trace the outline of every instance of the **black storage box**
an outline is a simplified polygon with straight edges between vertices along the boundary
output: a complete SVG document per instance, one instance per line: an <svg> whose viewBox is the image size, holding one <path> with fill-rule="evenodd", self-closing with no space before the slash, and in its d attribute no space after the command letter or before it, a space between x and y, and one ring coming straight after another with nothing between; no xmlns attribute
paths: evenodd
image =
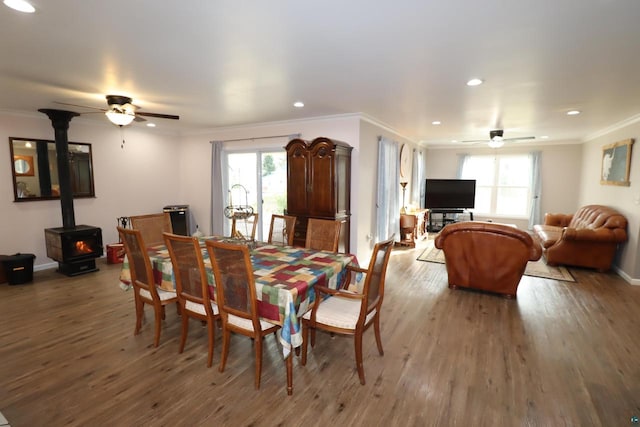
<svg viewBox="0 0 640 427"><path fill-rule="evenodd" d="M0 261L2 262L7 280L10 285L24 284L33 281L33 266L35 255L33 254L22 254L18 253L10 256L0 256Z"/></svg>

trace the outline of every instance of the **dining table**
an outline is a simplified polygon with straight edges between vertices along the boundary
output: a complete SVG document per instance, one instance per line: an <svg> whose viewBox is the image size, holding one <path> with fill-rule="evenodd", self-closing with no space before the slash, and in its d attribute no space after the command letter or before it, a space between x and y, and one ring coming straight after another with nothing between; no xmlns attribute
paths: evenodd
<svg viewBox="0 0 640 427"><path fill-rule="evenodd" d="M357 257L352 254L336 253L290 246L284 246L212 236L198 238L201 248L211 296L215 300L215 282L211 262L205 243L209 239L220 240L248 245L254 275L259 314L262 319L281 326L278 335L286 365L287 375L287 393L291 396L293 389L292 358L292 350L302 345L302 335L300 317L313 306L316 296L313 287L318 284L336 290L349 279L346 267L350 264L358 265ZM165 245L156 245L147 248L156 285L165 290L175 290L175 278L169 252ZM130 287L131 278L128 260L125 256L120 276L120 282L124 288Z"/></svg>

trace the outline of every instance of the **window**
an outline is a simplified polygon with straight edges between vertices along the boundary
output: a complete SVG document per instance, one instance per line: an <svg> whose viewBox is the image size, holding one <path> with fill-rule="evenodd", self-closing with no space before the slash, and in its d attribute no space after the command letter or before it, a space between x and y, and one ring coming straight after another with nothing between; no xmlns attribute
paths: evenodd
<svg viewBox="0 0 640 427"><path fill-rule="evenodd" d="M237 152L230 152L227 156L227 205L251 206L255 212L259 213L259 223L256 235L256 239L263 240L269 229L272 214L283 214L286 204L286 170L287 164L286 153L283 149L278 151L265 149L265 151ZM251 225L246 222L241 221L239 225L241 234L247 235ZM230 221L227 221L225 232L230 232Z"/></svg>
<svg viewBox="0 0 640 427"><path fill-rule="evenodd" d="M531 189L531 160L527 154L521 155L503 155L469 156L465 158L462 170L461 179L476 179L476 195L474 212L478 214L493 215L507 217L528 217L530 211Z"/></svg>

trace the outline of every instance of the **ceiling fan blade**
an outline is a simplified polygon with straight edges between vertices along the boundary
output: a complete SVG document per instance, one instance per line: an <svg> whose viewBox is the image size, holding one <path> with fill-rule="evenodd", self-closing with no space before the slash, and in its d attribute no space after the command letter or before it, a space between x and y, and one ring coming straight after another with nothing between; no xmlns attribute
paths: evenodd
<svg viewBox="0 0 640 427"><path fill-rule="evenodd" d="M178 115L174 115L155 113L143 112L137 111L135 114L138 116L142 116L158 118L169 119L179 120L179 116Z"/></svg>
<svg viewBox="0 0 640 427"><path fill-rule="evenodd" d="M462 143L466 143L470 144L479 143L485 143L489 141L485 139L481 139L483 140L464 140L459 142Z"/></svg>
<svg viewBox="0 0 640 427"><path fill-rule="evenodd" d="M140 116L139 114L135 114L134 121L141 122L147 121L146 120L145 118Z"/></svg>
<svg viewBox="0 0 640 427"><path fill-rule="evenodd" d="M515 142L529 140L535 139L535 136L530 136L526 137L510 138L508 138L502 139L505 141L511 141Z"/></svg>
<svg viewBox="0 0 640 427"><path fill-rule="evenodd" d="M102 112L104 112L108 110L100 108L88 106L75 104L69 103L60 102L56 101L53 101L53 103L61 105L71 106L76 107L90 109L98 110Z"/></svg>

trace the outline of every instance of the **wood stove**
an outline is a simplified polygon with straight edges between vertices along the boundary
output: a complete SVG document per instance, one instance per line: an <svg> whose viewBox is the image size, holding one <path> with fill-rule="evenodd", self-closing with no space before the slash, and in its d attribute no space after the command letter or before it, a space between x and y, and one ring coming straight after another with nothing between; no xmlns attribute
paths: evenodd
<svg viewBox="0 0 640 427"><path fill-rule="evenodd" d="M103 255L102 235L100 228L86 225L76 225L73 202L73 197L69 167L68 139L67 132L70 120L80 114L63 110L39 109L50 118L55 131L56 154L57 160L63 227L45 229L45 235L47 256L58 262L59 266L58 272L71 276L97 271L95 259Z"/></svg>
<svg viewBox="0 0 640 427"><path fill-rule="evenodd" d="M45 229L47 256L58 262L59 267L58 271L69 276L98 271L96 266L95 259L103 255L103 247L101 229L96 227L85 225L78 225L73 228L66 228L62 227Z"/></svg>

